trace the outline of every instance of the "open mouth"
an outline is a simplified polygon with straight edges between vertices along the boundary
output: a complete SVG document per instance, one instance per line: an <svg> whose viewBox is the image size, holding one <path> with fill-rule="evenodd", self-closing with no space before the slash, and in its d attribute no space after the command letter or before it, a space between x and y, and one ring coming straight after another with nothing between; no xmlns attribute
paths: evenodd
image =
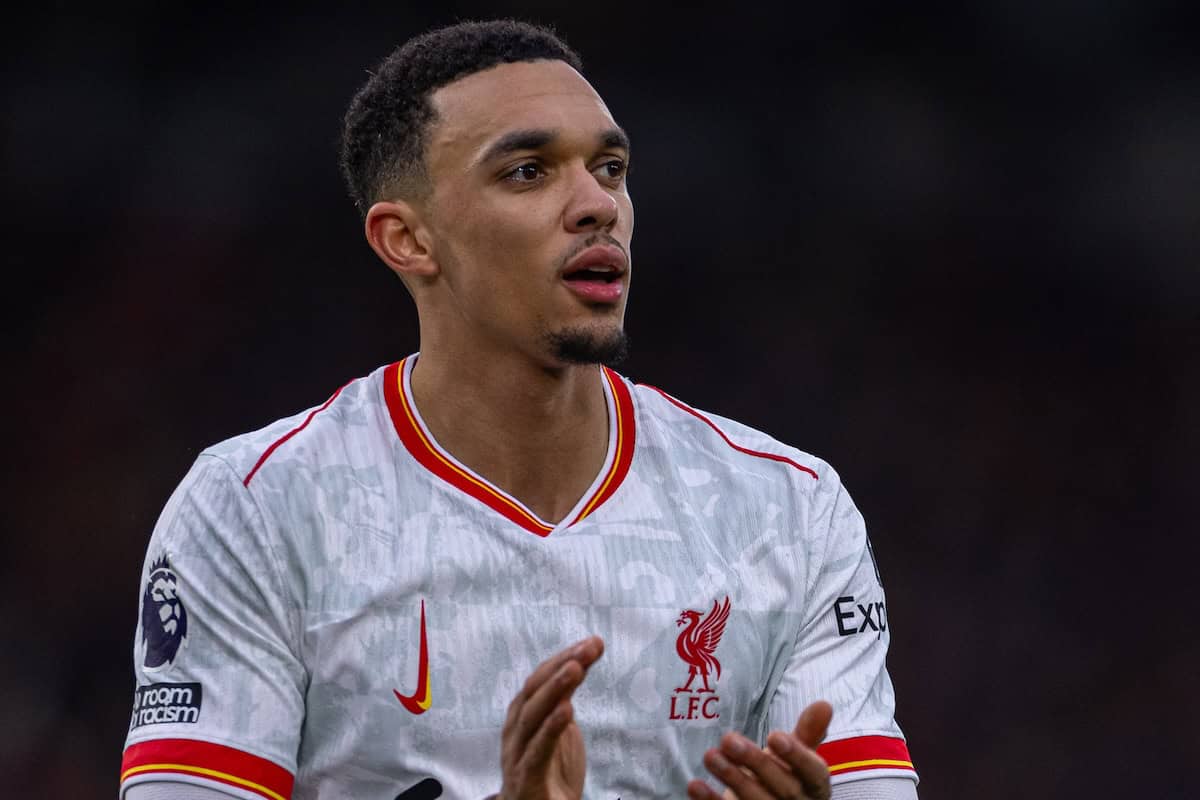
<svg viewBox="0 0 1200 800"><path fill-rule="evenodd" d="M622 273L614 267L591 267L577 270L564 275L564 280L571 282L594 282L611 283L620 279Z"/></svg>
<svg viewBox="0 0 1200 800"><path fill-rule="evenodd" d="M562 272L561 277L567 288L587 304L610 306L619 303L625 292L624 276L628 268L628 257L621 248L610 244L598 244L587 248L573 257Z"/></svg>

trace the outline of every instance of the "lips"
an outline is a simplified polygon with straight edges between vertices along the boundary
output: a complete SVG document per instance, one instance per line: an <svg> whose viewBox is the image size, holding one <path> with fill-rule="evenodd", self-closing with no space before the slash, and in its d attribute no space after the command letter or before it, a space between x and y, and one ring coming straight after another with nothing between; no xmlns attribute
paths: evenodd
<svg viewBox="0 0 1200 800"><path fill-rule="evenodd" d="M623 250L615 246L602 244L589 247L571 259L562 271L561 276L568 289L585 301L600 303L611 303L617 301L624 293L623 277L628 270L628 261Z"/></svg>

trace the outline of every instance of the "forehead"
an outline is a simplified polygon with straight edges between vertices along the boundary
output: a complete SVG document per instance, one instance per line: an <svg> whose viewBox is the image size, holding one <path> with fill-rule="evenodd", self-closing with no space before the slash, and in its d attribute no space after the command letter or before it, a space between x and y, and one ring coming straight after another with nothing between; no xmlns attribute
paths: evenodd
<svg viewBox="0 0 1200 800"><path fill-rule="evenodd" d="M499 65L467 76L438 89L431 98L438 117L431 130L429 153L430 165L436 172L439 162L470 160L498 138L511 131L537 129L552 130L566 137L578 135L592 141L598 132L614 128L615 122L600 96L583 77L564 61L542 60Z"/></svg>

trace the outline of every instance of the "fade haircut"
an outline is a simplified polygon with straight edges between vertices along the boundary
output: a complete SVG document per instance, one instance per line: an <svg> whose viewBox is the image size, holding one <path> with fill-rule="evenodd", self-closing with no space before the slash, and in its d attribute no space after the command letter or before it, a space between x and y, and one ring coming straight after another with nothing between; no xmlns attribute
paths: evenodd
<svg viewBox="0 0 1200 800"><path fill-rule="evenodd" d="M436 90L463 77L505 63L544 60L562 60L578 71L582 69L579 56L549 29L512 19L480 22L466 22L433 30L412 39L388 55L354 96L344 118L341 139L340 166L355 205L364 217L373 203L387 196L423 196L430 187L424 158L428 132L437 115L430 98Z"/></svg>

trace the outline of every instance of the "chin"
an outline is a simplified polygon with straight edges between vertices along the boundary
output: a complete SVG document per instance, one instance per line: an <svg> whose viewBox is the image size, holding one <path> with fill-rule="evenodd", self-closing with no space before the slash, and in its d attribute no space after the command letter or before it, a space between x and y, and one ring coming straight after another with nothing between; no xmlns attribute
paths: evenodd
<svg viewBox="0 0 1200 800"><path fill-rule="evenodd" d="M551 352L557 360L563 363L582 365L599 364L610 367L615 367L624 361L628 353L629 339L623 328L618 326L600 328L588 327L567 328L547 334L546 338Z"/></svg>

